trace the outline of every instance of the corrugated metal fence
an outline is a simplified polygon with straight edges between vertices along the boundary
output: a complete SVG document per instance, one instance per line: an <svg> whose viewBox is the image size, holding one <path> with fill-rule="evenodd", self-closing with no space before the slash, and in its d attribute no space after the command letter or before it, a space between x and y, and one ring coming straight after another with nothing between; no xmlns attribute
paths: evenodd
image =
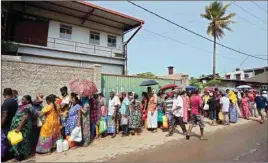
<svg viewBox="0 0 268 163"><path fill-rule="evenodd" d="M143 78L134 76L130 76L112 75L102 74L101 85L102 91L105 97L108 99L109 95L109 94L111 91L115 91L115 93L122 92L134 92L138 94L141 99L141 93L147 90L147 87L143 87L139 86L143 80L150 80L150 78ZM161 86L173 83L181 86L182 82L181 80L176 80L164 79L156 78L155 80L160 84L158 85L152 86L153 89L158 90L160 85Z"/></svg>

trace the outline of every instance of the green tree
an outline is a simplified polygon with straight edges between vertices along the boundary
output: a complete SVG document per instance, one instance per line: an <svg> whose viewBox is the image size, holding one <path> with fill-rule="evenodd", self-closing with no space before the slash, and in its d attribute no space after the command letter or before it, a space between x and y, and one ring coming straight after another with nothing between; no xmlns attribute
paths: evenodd
<svg viewBox="0 0 268 163"><path fill-rule="evenodd" d="M216 86L221 83L221 81L216 79L215 79L208 81L208 82L203 84L203 87L211 87Z"/></svg>
<svg viewBox="0 0 268 163"><path fill-rule="evenodd" d="M213 37L214 40L213 45L213 77L215 80L216 76L216 39L218 39L218 40L223 37L224 34L225 36L224 30L232 31L232 29L228 26L233 23L235 22L231 19L237 14L233 13L229 13L228 15L225 15L227 8L231 5L230 3L225 5L222 4L222 2L216 1L214 1L209 5L205 7L205 14L201 14L201 17L206 19L209 21L209 25L207 28L207 33L208 35Z"/></svg>
<svg viewBox="0 0 268 163"><path fill-rule="evenodd" d="M156 75L151 72L146 72L144 73L135 74L139 77L148 78L156 78Z"/></svg>
<svg viewBox="0 0 268 163"><path fill-rule="evenodd" d="M189 83L191 86L195 86L196 87L200 90L203 89L203 83L199 81L200 80L193 77L191 77Z"/></svg>

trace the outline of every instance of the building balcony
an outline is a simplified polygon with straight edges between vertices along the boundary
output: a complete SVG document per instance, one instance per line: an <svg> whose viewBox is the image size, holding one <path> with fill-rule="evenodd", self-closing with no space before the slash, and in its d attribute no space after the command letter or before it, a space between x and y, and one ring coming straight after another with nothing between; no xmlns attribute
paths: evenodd
<svg viewBox="0 0 268 163"><path fill-rule="evenodd" d="M58 38L48 37L46 39L26 38L10 37L9 36L9 40L11 40L17 43L21 43L29 45L33 45L42 46L59 50L63 50L66 51L83 53L93 55L105 57L117 58L124 59L123 49L120 49L110 47L106 47L98 45L87 43L78 42L70 40Z"/></svg>

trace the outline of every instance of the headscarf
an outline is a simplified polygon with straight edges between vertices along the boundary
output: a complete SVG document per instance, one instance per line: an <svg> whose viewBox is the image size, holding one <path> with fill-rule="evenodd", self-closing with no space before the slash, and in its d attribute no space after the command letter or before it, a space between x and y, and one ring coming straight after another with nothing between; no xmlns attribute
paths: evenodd
<svg viewBox="0 0 268 163"><path fill-rule="evenodd" d="M229 92L229 99L233 102L231 103L236 104L237 103L237 99L235 94L231 89Z"/></svg>

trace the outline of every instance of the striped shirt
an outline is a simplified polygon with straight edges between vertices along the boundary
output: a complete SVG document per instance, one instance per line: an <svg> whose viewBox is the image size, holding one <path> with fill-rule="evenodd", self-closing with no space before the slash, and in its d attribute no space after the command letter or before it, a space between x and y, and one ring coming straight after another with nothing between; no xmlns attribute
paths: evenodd
<svg viewBox="0 0 268 163"><path fill-rule="evenodd" d="M169 97L165 100L165 104L166 106L167 112L170 112L171 114L173 105L173 99Z"/></svg>

